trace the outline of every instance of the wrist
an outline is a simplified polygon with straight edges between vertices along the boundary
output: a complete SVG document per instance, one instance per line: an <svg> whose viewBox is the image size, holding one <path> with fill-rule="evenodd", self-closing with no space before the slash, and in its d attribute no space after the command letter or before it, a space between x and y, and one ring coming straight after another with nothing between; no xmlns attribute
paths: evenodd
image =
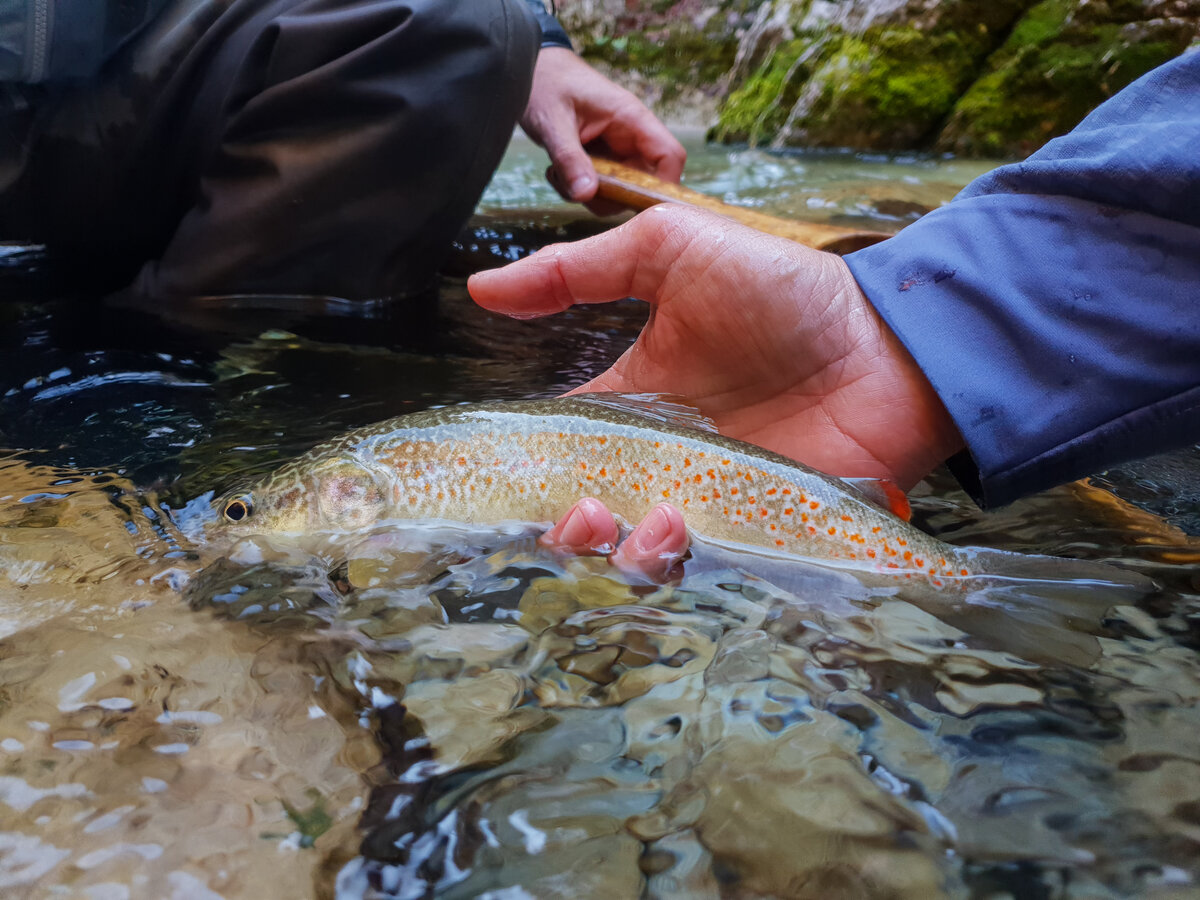
<svg viewBox="0 0 1200 900"><path fill-rule="evenodd" d="M873 357L868 370L871 374L856 402L878 406L878 415L864 414L867 424L879 430L875 436L876 454L898 484L907 489L965 446L963 437L931 382L907 348L874 307L843 260L835 256L830 259L841 300L860 353Z"/></svg>

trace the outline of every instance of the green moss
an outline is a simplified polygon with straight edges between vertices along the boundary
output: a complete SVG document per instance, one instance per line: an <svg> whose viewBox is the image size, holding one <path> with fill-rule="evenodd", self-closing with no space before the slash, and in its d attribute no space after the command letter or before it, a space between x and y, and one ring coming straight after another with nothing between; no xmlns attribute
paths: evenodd
<svg viewBox="0 0 1200 900"><path fill-rule="evenodd" d="M913 146L942 123L973 74L981 50L979 38L954 33L928 34L913 28L892 27L870 30L862 36L843 35L828 47L808 77L804 109L798 110L791 124L794 131L806 145L866 147L888 149ZM777 119L781 124L791 110L789 103L782 116L772 115L761 117L761 127L774 127ZM782 89L769 85L783 101L800 94L797 89Z"/></svg>
<svg viewBox="0 0 1200 900"><path fill-rule="evenodd" d="M720 37L712 36L688 27L678 27L652 40L637 31L614 37L600 37L580 49L585 59L604 62L616 68L636 71L658 84L667 98L673 97L684 85L716 84L732 66L737 52L736 36Z"/></svg>
<svg viewBox="0 0 1200 900"><path fill-rule="evenodd" d="M312 804L308 810L301 811L284 800L281 801L288 816L301 836L300 846L304 848L312 847L317 839L332 827L334 821L325 808L324 799L316 789L309 788L306 792Z"/></svg>
<svg viewBox="0 0 1200 900"><path fill-rule="evenodd" d="M725 142L744 142L754 144L769 140L781 129L796 98L799 81L794 75L793 69L802 52L810 45L808 41L794 40L781 45L745 82L741 87L730 94L721 107L717 126L709 136L713 139Z"/></svg>
<svg viewBox="0 0 1200 900"><path fill-rule="evenodd" d="M1191 39L1188 27L1162 20L1131 25L1110 18L1129 13L1109 6L1090 10L1087 15L1071 15L1078 5L1070 0L1046 0L1030 10L990 60L987 70L960 99L948 124L938 141L938 148L974 155L995 157L1025 155L1078 123L1091 109L1141 75L1180 53Z"/></svg>

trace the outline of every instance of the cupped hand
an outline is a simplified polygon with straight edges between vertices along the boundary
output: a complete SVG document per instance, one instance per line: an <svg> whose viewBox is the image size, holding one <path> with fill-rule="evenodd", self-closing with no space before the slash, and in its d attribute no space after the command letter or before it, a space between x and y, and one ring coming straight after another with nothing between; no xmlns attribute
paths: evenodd
<svg viewBox="0 0 1200 900"><path fill-rule="evenodd" d="M640 522L624 540L620 540L620 530L613 515L602 502L594 498L581 498L539 541L548 548L580 555L607 556L614 566L629 575L638 576L660 583L666 580L688 551L690 540L682 514L679 510L667 503L660 503Z"/></svg>
<svg viewBox="0 0 1200 900"><path fill-rule="evenodd" d="M634 344L610 369L576 391L660 392L681 395L712 419L722 433L771 449L833 475L886 477L907 489L963 445L961 436L923 373L867 300L840 258L750 229L704 211L669 205L652 208L610 232L576 243L549 246L521 261L473 276L467 286L478 304L493 311L524 317L552 314L576 304L597 303L632 296L653 304L652 316Z"/></svg>
<svg viewBox="0 0 1200 900"><path fill-rule="evenodd" d="M538 54L529 102L520 125L533 140L546 149L552 161L547 177L565 199L586 204L592 211L602 215L616 211L617 207L594 199L599 181L588 155L589 151L627 164L670 181L679 182L687 152L662 123L630 92L615 85L565 47L544 47Z"/></svg>

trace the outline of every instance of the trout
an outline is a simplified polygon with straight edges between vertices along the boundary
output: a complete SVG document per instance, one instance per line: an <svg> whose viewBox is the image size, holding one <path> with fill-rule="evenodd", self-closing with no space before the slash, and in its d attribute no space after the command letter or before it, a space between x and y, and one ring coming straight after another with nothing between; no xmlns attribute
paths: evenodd
<svg viewBox="0 0 1200 900"><path fill-rule="evenodd" d="M471 404L421 412L364 427L311 449L249 489L230 492L214 502L218 515L208 537L358 532L393 523L421 521L487 526L515 522L548 523L562 516L579 497L594 496L627 522L636 522L663 500L681 509L692 535L711 542L757 552L823 561L896 580L917 579L942 590L1000 570L1046 578L1045 568L1016 562L1041 560L1068 566L1057 578L1125 579L1125 574L1100 564L958 547L941 542L906 522L907 501L898 489L864 493L865 480L845 480L825 475L782 455L723 436L696 413L662 414L663 406L627 396L596 394L545 400Z"/></svg>

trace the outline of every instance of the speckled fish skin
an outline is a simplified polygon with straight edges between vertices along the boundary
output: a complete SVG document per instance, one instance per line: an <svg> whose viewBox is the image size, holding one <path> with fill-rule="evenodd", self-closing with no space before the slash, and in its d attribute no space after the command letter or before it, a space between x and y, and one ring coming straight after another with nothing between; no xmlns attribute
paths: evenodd
<svg viewBox="0 0 1200 900"><path fill-rule="evenodd" d="M772 452L706 431L663 423L584 398L469 405L416 413L368 426L321 445L282 467L248 492L234 492L217 501L218 512L232 499L245 496L253 511L240 522L218 522L216 530L230 535L351 531L394 520L441 520L482 526L514 521L549 522L563 515L579 497L596 497L629 522L636 522L663 500L682 509L691 532L712 540L808 558L833 560L899 577L920 577L935 585L972 575L972 551L941 543L864 498L848 485Z"/></svg>

